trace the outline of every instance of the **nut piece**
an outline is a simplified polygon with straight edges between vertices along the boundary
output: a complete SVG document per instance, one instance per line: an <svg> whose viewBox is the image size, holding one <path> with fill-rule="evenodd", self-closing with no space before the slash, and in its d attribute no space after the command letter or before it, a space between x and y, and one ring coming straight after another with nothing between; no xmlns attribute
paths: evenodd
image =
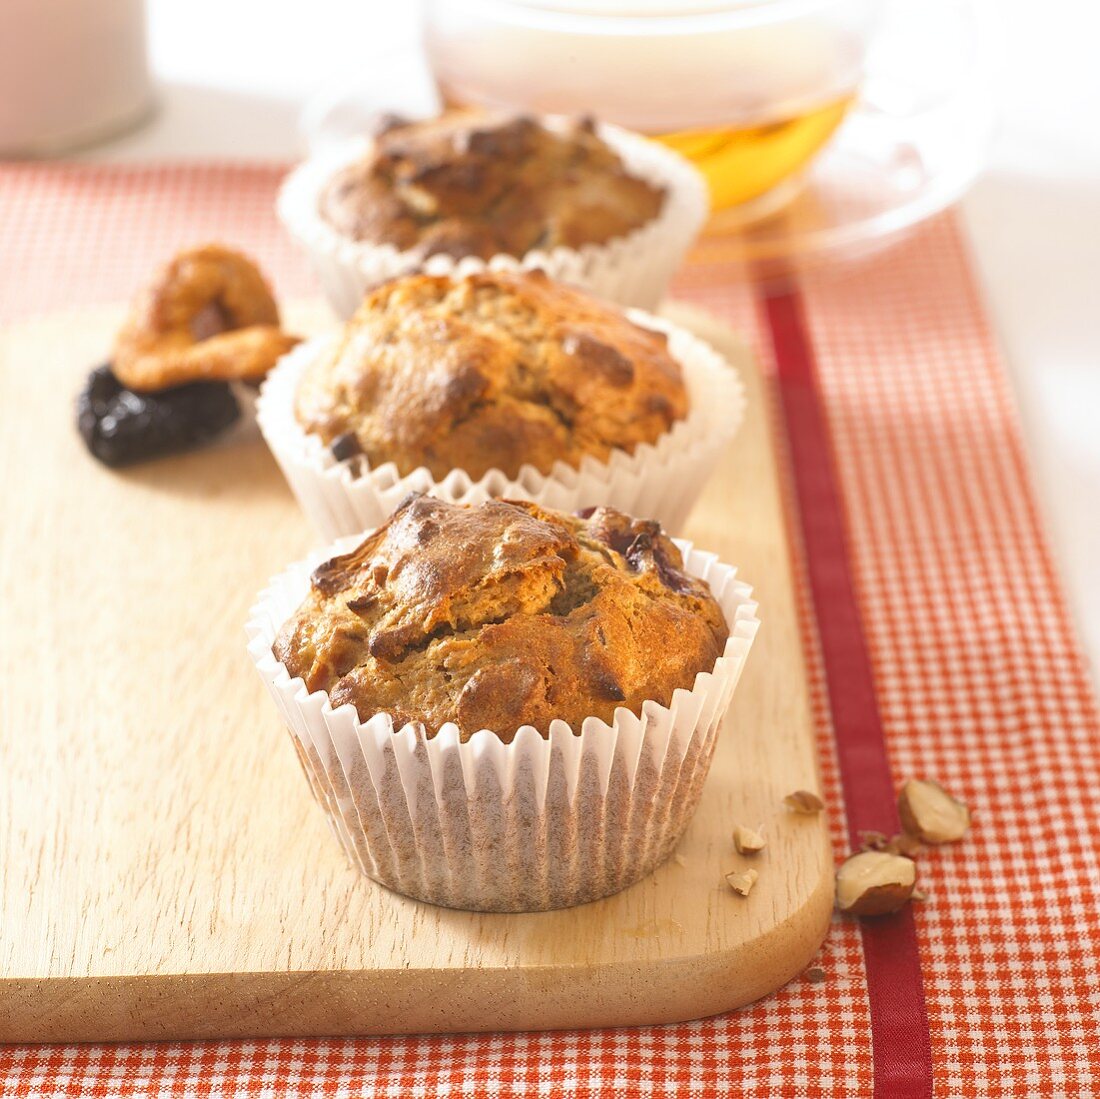
<svg viewBox="0 0 1100 1099"><path fill-rule="evenodd" d="M912 779L906 781L900 792L898 803L899 812L905 831L925 843L938 844L957 841L963 837L970 825L970 813L967 806L954 798L936 782Z"/></svg>
<svg viewBox="0 0 1100 1099"><path fill-rule="evenodd" d="M818 795L805 790L798 790L784 797L784 803L791 809L798 813L809 815L820 813L824 808L824 803Z"/></svg>
<svg viewBox="0 0 1100 1099"><path fill-rule="evenodd" d="M765 845L765 840L759 833L743 825L739 825L733 832L733 841L737 852L743 855L754 854L763 849Z"/></svg>
<svg viewBox="0 0 1100 1099"><path fill-rule="evenodd" d="M911 898L916 882L916 865L911 859L885 852L867 851L850 856L840 867L837 873L837 906L841 912L863 916L873 916L897 911Z"/></svg>
<svg viewBox="0 0 1100 1099"><path fill-rule="evenodd" d="M899 854L911 858L915 858L925 850L925 846L914 836L905 831L891 837L882 849L894 854Z"/></svg>
<svg viewBox="0 0 1100 1099"><path fill-rule="evenodd" d="M889 850L889 845L893 842L883 833L876 830L862 830L859 832L860 844L860 850L865 851L872 850L876 851Z"/></svg>
<svg viewBox="0 0 1100 1099"><path fill-rule="evenodd" d="M898 833L890 837L878 830L860 830L859 835L861 851L883 851L893 854L899 854L910 858L914 858L924 851L924 846L916 837L905 832Z"/></svg>
<svg viewBox="0 0 1100 1099"><path fill-rule="evenodd" d="M726 879L732 890L742 896L748 896L758 877L758 872L752 868L741 871L732 871L726 875Z"/></svg>
<svg viewBox="0 0 1100 1099"><path fill-rule="evenodd" d="M826 976L825 970L818 966L808 968L804 971L804 975L808 982L812 984L817 984L824 983Z"/></svg>

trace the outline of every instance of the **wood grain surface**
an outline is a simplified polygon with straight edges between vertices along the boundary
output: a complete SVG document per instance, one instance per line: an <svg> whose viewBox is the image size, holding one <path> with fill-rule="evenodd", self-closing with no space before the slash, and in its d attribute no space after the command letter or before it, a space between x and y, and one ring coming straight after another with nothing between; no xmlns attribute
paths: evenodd
<svg viewBox="0 0 1100 1099"><path fill-rule="evenodd" d="M311 534L253 426L215 448L117 473L90 460L73 427L73 398L88 368L102 357L121 312L109 310L46 318L0 334L0 469L5 471L0 567L0 1041L132 1039L547 1028L663 1022L703 1016L746 1003L782 985L808 965L825 933L832 902L832 862L824 819L790 814L780 799L793 788L817 788L813 736L774 461L759 377L733 337L699 315L676 312L737 360L750 389L749 419L684 533L738 566L757 591L763 624L721 739L699 811L672 861L616 897L570 910L532 915L481 915L438 909L390 893L351 870L312 799L281 724L246 656L243 630L248 608L268 577L310 548ZM750 860L734 853L730 832L738 822L762 829L768 847ZM749 898L733 895L722 874L750 864L761 874ZM323 324L324 310L308 304L290 312L300 330Z"/></svg>

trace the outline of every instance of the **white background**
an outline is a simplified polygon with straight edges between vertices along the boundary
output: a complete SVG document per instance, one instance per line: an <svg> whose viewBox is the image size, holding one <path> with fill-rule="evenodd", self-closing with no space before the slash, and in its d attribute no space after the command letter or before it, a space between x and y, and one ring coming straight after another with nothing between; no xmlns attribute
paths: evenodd
<svg viewBox="0 0 1100 1099"><path fill-rule="evenodd" d="M964 202L964 212L994 320L1016 384L1041 497L1076 614L1095 667L1100 665L1100 68L1095 57L1100 36L1100 6L1089 0L999 0L996 13L1003 24L1003 53L998 80L1002 120L988 170ZM151 47L162 106L154 122L138 133L89 154L89 159L107 160L185 157L292 158L303 150L297 122L301 105L330 81L358 74L383 40L416 33L417 0L267 0L150 0Z"/></svg>

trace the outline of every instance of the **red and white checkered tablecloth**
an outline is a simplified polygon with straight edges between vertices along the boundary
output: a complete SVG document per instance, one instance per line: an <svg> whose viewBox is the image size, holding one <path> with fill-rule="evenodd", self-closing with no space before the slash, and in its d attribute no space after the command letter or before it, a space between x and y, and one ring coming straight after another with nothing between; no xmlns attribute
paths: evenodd
<svg viewBox="0 0 1100 1099"><path fill-rule="evenodd" d="M800 536L804 634L814 680L819 743L839 856L859 828L881 827L894 811L892 785L903 775L935 776L976 809L978 824L966 841L922 860L922 879L933 899L897 917L862 926L838 920L822 952L825 983L797 982L746 1010L702 1021L658 1028L538 1034L178 1043L157 1045L0 1047L0 1096L372 1096L721 1097L1100 1096L1100 719L1083 659L1054 570L1022 449L1018 420L955 222L947 215L895 250L843 276L758 300L737 279L719 241L706 242L683 272L675 291L752 334L773 382L793 522ZM223 238L255 254L283 296L314 292L308 273L272 218L272 197L282 169L271 166L190 165L133 168L0 166L0 324L37 312L129 297L153 261L190 242Z"/></svg>

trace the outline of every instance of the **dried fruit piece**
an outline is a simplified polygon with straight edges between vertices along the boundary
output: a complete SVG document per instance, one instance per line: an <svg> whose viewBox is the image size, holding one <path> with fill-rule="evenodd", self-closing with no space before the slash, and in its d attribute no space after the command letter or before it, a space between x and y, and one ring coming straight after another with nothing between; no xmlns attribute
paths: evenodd
<svg viewBox="0 0 1100 1099"><path fill-rule="evenodd" d="M124 387L115 376L109 363L92 370L77 399L77 427L90 452L107 466L118 467L194 448L218 436L239 418L240 409L230 387L220 382L194 383L152 393L136 393Z"/></svg>
<svg viewBox="0 0 1100 1099"><path fill-rule="evenodd" d="M368 124L368 131L372 137L379 137L393 130L410 125L410 119L394 112L382 111L375 115Z"/></svg>
<svg viewBox="0 0 1100 1099"><path fill-rule="evenodd" d="M733 841L737 852L744 855L758 852L764 848L765 840L759 833L743 825L739 825L733 832Z"/></svg>
<svg viewBox="0 0 1100 1099"><path fill-rule="evenodd" d="M842 912L869 917L898 911L910 898L916 883L916 864L906 857L878 851L865 851L850 856L839 868L837 874L837 906Z"/></svg>
<svg viewBox="0 0 1100 1099"><path fill-rule="evenodd" d="M734 892L742 896L748 896L759 875L755 869L748 869L726 873L726 880Z"/></svg>
<svg viewBox="0 0 1100 1099"><path fill-rule="evenodd" d="M334 459L340 462L345 461L362 453L362 448L356 435L350 431L337 436L330 444L330 450Z"/></svg>
<svg viewBox="0 0 1100 1099"><path fill-rule="evenodd" d="M818 795L805 790L798 790L785 796L784 802L789 808L798 813L809 815L820 813L824 808L824 803Z"/></svg>
<svg viewBox="0 0 1100 1099"><path fill-rule="evenodd" d="M113 372L123 385L142 392L157 391L198 381L259 381L299 340L280 330L278 309L268 284L255 264L240 252L213 244L182 251L156 272L136 298L130 314L116 337Z"/></svg>
<svg viewBox="0 0 1100 1099"><path fill-rule="evenodd" d="M966 833L970 824L970 813L967 806L950 795L944 788L934 781L910 779L905 782L899 794L898 809L905 831L925 843L939 844L957 841Z"/></svg>

